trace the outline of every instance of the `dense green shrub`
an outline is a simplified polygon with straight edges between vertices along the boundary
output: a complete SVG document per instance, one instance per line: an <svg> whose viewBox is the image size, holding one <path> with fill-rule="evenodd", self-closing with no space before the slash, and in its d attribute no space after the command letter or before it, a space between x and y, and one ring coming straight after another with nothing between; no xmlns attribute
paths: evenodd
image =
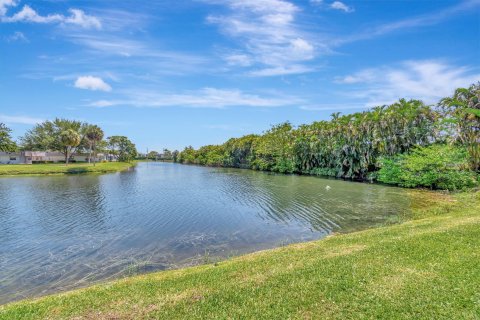
<svg viewBox="0 0 480 320"><path fill-rule="evenodd" d="M416 147L409 153L396 156L392 158L386 158L380 159L379 163L381 168L378 173L378 181L405 187L426 187L434 189L458 190L472 187L478 184L478 175L469 169L468 155L466 148L457 146L435 144L428 147Z"/></svg>

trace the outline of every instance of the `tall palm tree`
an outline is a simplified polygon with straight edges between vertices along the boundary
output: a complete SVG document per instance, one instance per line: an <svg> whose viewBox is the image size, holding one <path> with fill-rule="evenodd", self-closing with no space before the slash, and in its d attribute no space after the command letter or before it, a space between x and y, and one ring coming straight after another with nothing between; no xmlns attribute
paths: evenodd
<svg viewBox="0 0 480 320"><path fill-rule="evenodd" d="M96 125L91 125L87 130L86 137L89 143L89 154L88 161L90 164L91 160L92 152L93 150L94 162L93 160L93 164L95 167L96 159L96 151L98 143L103 140L104 134L104 133L102 129Z"/></svg>
<svg viewBox="0 0 480 320"><path fill-rule="evenodd" d="M65 151L65 164L68 165L69 159L75 148L76 147L81 143L81 137L78 132L72 129L70 129L63 131L60 135L60 139Z"/></svg>

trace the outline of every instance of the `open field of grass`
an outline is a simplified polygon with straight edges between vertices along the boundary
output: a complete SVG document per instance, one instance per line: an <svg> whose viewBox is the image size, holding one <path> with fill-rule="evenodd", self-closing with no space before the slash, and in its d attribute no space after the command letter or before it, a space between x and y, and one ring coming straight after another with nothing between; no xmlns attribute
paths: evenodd
<svg viewBox="0 0 480 320"><path fill-rule="evenodd" d="M451 195L422 192L411 220L401 224L342 235L335 235L319 241L297 244L247 255L217 263L179 270L162 272L128 278L62 294L0 306L0 319L242 319L414 319L480 319L480 192Z"/></svg>
<svg viewBox="0 0 480 320"><path fill-rule="evenodd" d="M43 164L21 165L0 165L0 176L23 175L38 175L61 174L70 174L93 173L105 173L125 170L133 166L135 163L117 162L107 162L105 163L97 163L96 165L85 163L72 163L67 166L64 164Z"/></svg>

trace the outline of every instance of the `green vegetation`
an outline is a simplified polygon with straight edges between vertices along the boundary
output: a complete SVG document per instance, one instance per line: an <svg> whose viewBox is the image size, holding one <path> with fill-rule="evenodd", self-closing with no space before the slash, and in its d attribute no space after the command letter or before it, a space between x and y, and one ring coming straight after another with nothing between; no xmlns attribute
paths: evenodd
<svg viewBox="0 0 480 320"><path fill-rule="evenodd" d="M128 162L134 160L137 156L137 151L135 146L127 137L123 136L113 136L107 138L107 142L109 153L116 156L120 162L121 161Z"/></svg>
<svg viewBox="0 0 480 320"><path fill-rule="evenodd" d="M345 115L333 114L331 121L321 121L295 128L288 122L273 127L261 135L249 135L238 138L233 138L221 145L208 145L195 150L191 147L187 147L178 155L178 163L247 168L285 173L294 173L320 175L360 180L376 180L380 173L384 182L396 184L407 187L422 186L441 189L459 189L477 184L477 173L480 169L480 83L467 88L459 88L452 97L441 100L437 106L428 106L418 100L401 100L389 106L376 107L368 111ZM425 156L435 156L436 149L441 150L443 159L449 159L449 168L432 168L433 164L438 163L439 158L425 160L423 166L416 159L421 154ZM430 170L436 171L440 170L437 177L426 177L433 174ZM395 177L386 170L400 170ZM463 152L466 161L457 158ZM424 148L432 146L432 152ZM417 164L414 168L406 163ZM410 152L414 152L413 156L407 157ZM378 173L382 166L384 171ZM446 144L452 147L441 147ZM456 169L462 170L457 174Z"/></svg>
<svg viewBox="0 0 480 320"><path fill-rule="evenodd" d="M75 163L65 167L65 164L45 164L23 165L0 165L0 176L18 175L63 174L97 173L106 173L126 170L136 164L132 162L128 163L124 162L107 162L103 163L100 163L96 166L86 163Z"/></svg>
<svg viewBox="0 0 480 320"><path fill-rule="evenodd" d="M0 319L94 319L184 319L188 318L203 319L363 319L367 318L424 319L477 319L480 315L480 298L478 289L480 282L480 271L478 267L480 239L480 193L464 193L450 196L438 193L411 191L415 206L411 221L401 224L342 235L336 235L323 240L293 245L248 255L213 264L173 271L162 272L129 278L67 293L0 306Z"/></svg>
<svg viewBox="0 0 480 320"><path fill-rule="evenodd" d="M459 190L473 187L478 184L478 175L469 168L468 154L466 148L457 146L436 144L426 147L417 147L413 149L411 153L399 155L393 158L388 158L380 160L381 168L378 173L378 181L405 187L424 187L435 189Z"/></svg>
<svg viewBox="0 0 480 320"><path fill-rule="evenodd" d="M11 133L11 129L7 127L4 123L0 123L0 152L11 152L16 151L17 147L16 143L12 140Z"/></svg>

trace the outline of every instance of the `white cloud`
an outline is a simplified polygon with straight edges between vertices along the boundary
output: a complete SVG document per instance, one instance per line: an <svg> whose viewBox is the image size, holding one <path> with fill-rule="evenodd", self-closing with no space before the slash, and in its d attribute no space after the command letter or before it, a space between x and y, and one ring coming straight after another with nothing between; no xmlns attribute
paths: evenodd
<svg viewBox="0 0 480 320"><path fill-rule="evenodd" d="M60 14L55 14L44 16L39 15L36 11L26 4L21 10L10 17L5 17L1 20L4 22L26 22L43 23L47 23L60 22L64 19Z"/></svg>
<svg viewBox="0 0 480 320"><path fill-rule="evenodd" d="M27 116L12 116L0 114L0 122L2 122L8 124L25 124L32 125L43 122L44 121L43 119Z"/></svg>
<svg viewBox="0 0 480 320"><path fill-rule="evenodd" d="M94 29L101 29L102 26L100 20L96 17L85 14L84 11L77 9L70 9L71 16L67 17L65 17L64 22L68 24L78 25L84 28L89 29L93 28Z"/></svg>
<svg viewBox="0 0 480 320"><path fill-rule="evenodd" d="M303 102L303 100L290 96L278 95L260 96L256 94L245 93L237 89L228 89L205 88L196 91L178 94L164 94L153 91L132 90L125 93L126 98L117 100L101 100L90 103L89 106L98 107L124 106L147 107L176 107L215 108L220 108L240 106L251 107L275 107L295 105Z"/></svg>
<svg viewBox="0 0 480 320"><path fill-rule="evenodd" d="M349 94L352 98L358 99L366 101L368 105L372 106L392 103L400 98L415 99L423 100L426 103L436 103L442 98L451 95L456 88L468 86L471 84L480 80L480 74L479 69L475 70L468 67L451 65L443 61L431 60L423 60L421 61L409 61L403 62L395 67L382 67L363 70L354 74L339 78L336 82L355 86Z"/></svg>
<svg viewBox="0 0 480 320"><path fill-rule="evenodd" d="M4 16L7 13L8 7L13 7L17 5L17 4L16 0L0 0L0 17Z"/></svg>
<svg viewBox="0 0 480 320"><path fill-rule="evenodd" d="M80 76L82 77L78 77L74 84L76 88L84 89L98 91L96 90L105 91L111 91L111 86L105 82L102 78L91 76Z"/></svg>
<svg viewBox="0 0 480 320"><path fill-rule="evenodd" d="M38 23L42 23L46 24L51 23L60 23L68 25L77 25L83 28L90 29L101 29L102 26L100 20L96 17L85 14L84 11L77 9L69 9L71 16L66 16L59 14L50 14L43 16L38 13L28 5L24 5L22 9L13 15L9 16L2 15L1 21L7 23L21 22ZM5 7L0 3L0 14ZM12 6L17 5L14 2ZM5 0L0 0L1 1L7 1Z"/></svg>
<svg viewBox="0 0 480 320"><path fill-rule="evenodd" d="M329 6L333 9L340 10L349 13L354 11L353 7L348 6L342 2L340 1L335 1Z"/></svg>
<svg viewBox="0 0 480 320"><path fill-rule="evenodd" d="M296 20L296 15L300 12L300 8L287 1L281 0L229 0L224 2L205 0L207 2L218 4L225 4L230 10L229 14L216 16L212 15L207 18L207 22L219 25L222 32L237 41L242 50L234 54L248 59L248 63L243 59L235 65L246 67L253 67L258 70L250 70L249 74L263 75L267 76L308 72L312 70L305 63L315 58L315 48L308 34L302 31ZM232 65L232 59L228 54L225 58L227 64ZM299 65L302 64L302 68L289 69L289 65ZM266 70L276 70L276 72L262 72ZM287 71L282 74L282 70Z"/></svg>
<svg viewBox="0 0 480 320"><path fill-rule="evenodd" d="M6 37L5 39L9 42L13 42L17 41L24 42L29 42L28 38L21 32L17 31L11 35Z"/></svg>

